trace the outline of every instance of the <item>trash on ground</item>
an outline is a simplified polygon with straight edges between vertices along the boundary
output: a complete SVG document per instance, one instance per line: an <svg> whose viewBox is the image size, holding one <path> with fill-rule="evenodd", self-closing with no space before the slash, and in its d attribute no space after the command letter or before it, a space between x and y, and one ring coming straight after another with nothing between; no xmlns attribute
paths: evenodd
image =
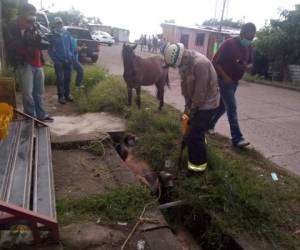
<svg viewBox="0 0 300 250"><path fill-rule="evenodd" d="M139 240L137 243L137 250L144 250L145 248L145 241L143 240Z"/></svg>
<svg viewBox="0 0 300 250"><path fill-rule="evenodd" d="M277 175L274 171L273 173L272 171L271 176L273 180L274 181L278 181L279 180Z"/></svg>
<svg viewBox="0 0 300 250"><path fill-rule="evenodd" d="M127 226L129 224L125 222L117 222L118 225L123 226Z"/></svg>

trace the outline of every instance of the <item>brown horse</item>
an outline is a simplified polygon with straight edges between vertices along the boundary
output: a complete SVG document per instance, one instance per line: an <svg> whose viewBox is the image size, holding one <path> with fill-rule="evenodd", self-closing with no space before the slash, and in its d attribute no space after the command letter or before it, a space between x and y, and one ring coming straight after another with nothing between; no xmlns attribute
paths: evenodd
<svg viewBox="0 0 300 250"><path fill-rule="evenodd" d="M124 44L123 47L122 54L124 67L124 71L123 78L127 84L128 94L128 105L131 106L132 102L132 89L135 88L137 96L136 103L139 109L141 105L141 86L147 86L155 84L157 89L157 97L160 102L159 107L160 111L164 104L164 91L165 85L169 86L168 69L164 65L164 60L159 56L155 56L148 58L142 58L135 55L134 50L138 45L133 45Z"/></svg>

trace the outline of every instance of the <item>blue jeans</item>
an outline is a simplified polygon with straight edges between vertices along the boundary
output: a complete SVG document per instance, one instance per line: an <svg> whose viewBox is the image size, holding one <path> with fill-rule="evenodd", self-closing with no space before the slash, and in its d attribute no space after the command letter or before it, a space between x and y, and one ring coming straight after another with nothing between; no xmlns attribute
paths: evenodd
<svg viewBox="0 0 300 250"><path fill-rule="evenodd" d="M71 77L72 63L70 62L54 62L54 66L56 75L56 81L58 96L60 98L65 97L69 97L70 95L70 83Z"/></svg>
<svg viewBox="0 0 300 250"><path fill-rule="evenodd" d="M238 121L237 106L235 96L235 94L238 84L237 82L231 83L224 83L220 78L218 81L220 89L221 98L220 105L217 109L209 125L210 129L213 129L215 126L220 117L227 111L227 115L230 127L231 134L232 138L232 143L235 144L239 142L243 137L242 133L241 133Z"/></svg>
<svg viewBox="0 0 300 250"><path fill-rule="evenodd" d="M48 116L44 109L43 97L44 91L44 72L42 67L34 67L29 64L24 64L26 65L21 65L17 67L16 73L17 77L17 81L18 81L21 89L24 113L36 118L42 120Z"/></svg>
<svg viewBox="0 0 300 250"><path fill-rule="evenodd" d="M73 63L73 67L76 72L76 86L79 87L80 87L81 83L83 79L83 75L84 73L83 68L79 61L77 60L76 59Z"/></svg>

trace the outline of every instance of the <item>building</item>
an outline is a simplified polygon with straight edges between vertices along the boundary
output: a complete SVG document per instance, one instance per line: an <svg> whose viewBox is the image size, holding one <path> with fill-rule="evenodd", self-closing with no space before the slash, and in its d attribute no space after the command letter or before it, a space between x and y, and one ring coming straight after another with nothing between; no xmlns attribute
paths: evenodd
<svg viewBox="0 0 300 250"><path fill-rule="evenodd" d="M168 23L161 24L163 32L163 37L167 40L165 41L173 43L180 42L185 45L185 48L195 50L205 55L211 59L214 55L219 47L220 43L221 43L228 38L233 36L237 36L239 34L239 30L235 30L226 28L222 29L222 32L219 32L217 28L213 27L193 26L190 27L186 26L182 26L174 24Z"/></svg>
<svg viewBox="0 0 300 250"><path fill-rule="evenodd" d="M116 42L120 42L124 43L125 42L129 42L130 31L128 30L114 27L113 29L112 27L112 32L111 34L114 38Z"/></svg>
<svg viewBox="0 0 300 250"><path fill-rule="evenodd" d="M116 42L128 42L129 40L130 31L125 29L114 27L109 26L100 24L88 24L89 29L91 32L100 31L106 32L112 35L114 38Z"/></svg>
<svg viewBox="0 0 300 250"><path fill-rule="evenodd" d="M110 34L111 34L112 30L112 27L110 26L105 25L101 24L88 24L88 27L91 32L99 31L106 32Z"/></svg>

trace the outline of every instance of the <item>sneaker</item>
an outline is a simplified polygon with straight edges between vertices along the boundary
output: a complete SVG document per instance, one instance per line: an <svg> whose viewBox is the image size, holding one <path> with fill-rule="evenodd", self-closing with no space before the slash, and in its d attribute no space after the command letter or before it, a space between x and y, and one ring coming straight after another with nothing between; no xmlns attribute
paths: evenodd
<svg viewBox="0 0 300 250"><path fill-rule="evenodd" d="M54 122L54 119L51 117L48 116L43 119L41 121L46 123L50 123Z"/></svg>
<svg viewBox="0 0 300 250"><path fill-rule="evenodd" d="M250 145L250 142L246 141L245 139L241 139L238 143L233 144L235 147L244 148Z"/></svg>
<svg viewBox="0 0 300 250"><path fill-rule="evenodd" d="M210 135L215 135L216 133L215 129L210 129L206 132Z"/></svg>
<svg viewBox="0 0 300 250"><path fill-rule="evenodd" d="M73 102L73 100L72 96L67 96L69 97L65 97L65 100L68 102Z"/></svg>
<svg viewBox="0 0 300 250"><path fill-rule="evenodd" d="M66 102L65 98L61 97L58 99L58 102L61 104L66 104Z"/></svg>

